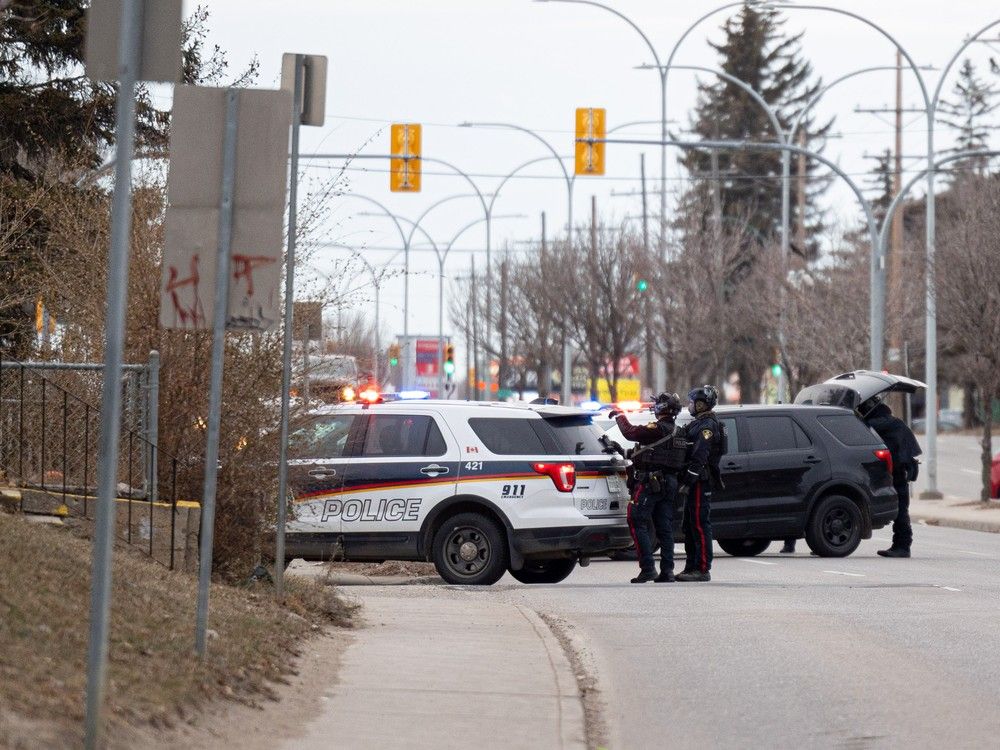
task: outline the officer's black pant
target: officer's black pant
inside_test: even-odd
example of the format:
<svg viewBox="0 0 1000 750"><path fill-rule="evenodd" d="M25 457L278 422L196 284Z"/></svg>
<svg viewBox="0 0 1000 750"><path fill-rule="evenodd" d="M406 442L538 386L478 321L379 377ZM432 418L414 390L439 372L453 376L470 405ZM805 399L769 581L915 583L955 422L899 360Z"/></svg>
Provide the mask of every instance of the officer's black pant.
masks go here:
<svg viewBox="0 0 1000 750"><path fill-rule="evenodd" d="M894 486L899 499L898 513L893 523L892 547L909 550L913 539L912 527L909 515L910 491L909 483L905 477L894 477Z"/></svg>
<svg viewBox="0 0 1000 750"><path fill-rule="evenodd" d="M710 570L713 557L712 544L712 532L710 520L710 507L712 494L710 481L699 480L689 487L685 499L683 529L686 558L685 570L706 572Z"/></svg>
<svg viewBox="0 0 1000 750"><path fill-rule="evenodd" d="M654 527L660 543L660 568L662 573L673 569L673 528L674 508L677 490L677 475L664 473L660 483L660 491L654 493L648 482L639 483L636 489L633 502L629 504L628 511L629 526L638 552L640 565L643 571L655 571L654 543L650 531L650 524Z"/></svg>

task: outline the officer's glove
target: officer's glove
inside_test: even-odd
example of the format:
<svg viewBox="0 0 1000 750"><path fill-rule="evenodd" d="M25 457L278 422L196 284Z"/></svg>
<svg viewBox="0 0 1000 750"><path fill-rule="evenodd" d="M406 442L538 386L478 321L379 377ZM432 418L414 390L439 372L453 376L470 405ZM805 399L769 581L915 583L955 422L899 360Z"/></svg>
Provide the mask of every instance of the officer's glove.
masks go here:
<svg viewBox="0 0 1000 750"><path fill-rule="evenodd" d="M906 480L909 482L913 482L917 480L919 469L919 464L915 461L907 465L906 470Z"/></svg>
<svg viewBox="0 0 1000 750"><path fill-rule="evenodd" d="M615 419L620 415L624 413L622 412L614 409L609 412L608 417L611 419Z"/></svg>

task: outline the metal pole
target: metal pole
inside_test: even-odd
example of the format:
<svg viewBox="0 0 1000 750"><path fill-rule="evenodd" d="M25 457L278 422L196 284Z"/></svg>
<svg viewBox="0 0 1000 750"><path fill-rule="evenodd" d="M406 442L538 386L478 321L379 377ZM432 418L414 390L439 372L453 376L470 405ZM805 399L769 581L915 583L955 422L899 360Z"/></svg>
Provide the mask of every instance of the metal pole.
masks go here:
<svg viewBox="0 0 1000 750"><path fill-rule="evenodd" d="M779 290L779 320L778 333L779 355L779 371L777 387L777 398L778 404L784 402L787 383L785 348L786 344L785 325L786 321L785 308L785 285L788 273L787 268L790 245L790 161L791 153L783 150L781 155L782 169L781 210L781 276ZM804 222L804 216L800 219Z"/></svg>
<svg viewBox="0 0 1000 750"><path fill-rule="evenodd" d="M444 356L443 317L444 282L444 265L445 257L438 253L439 272L438 309L438 345L437 349L438 359L438 398L445 398L445 376L443 364Z"/></svg>
<svg viewBox="0 0 1000 750"><path fill-rule="evenodd" d="M926 264L925 303L926 307L925 328L926 373L925 378L927 387L925 404L927 489L920 496L926 499L939 499L943 497L937 486L938 378L937 349L936 276L935 256L936 252L936 218L934 128L936 105L936 97L927 112L928 129L927 138L928 167L926 178Z"/></svg>
<svg viewBox="0 0 1000 750"><path fill-rule="evenodd" d="M94 750L100 742L100 719L106 681L114 526L115 497L121 417L121 392L120 383L124 343L131 222L131 165L134 147L135 117L135 88L141 56L142 32L142 2L138 0L123 0L118 55L119 89L116 110L116 136L118 155L115 166L115 182L111 218L111 242L107 286L106 341L102 390L102 417L100 425L97 507L93 546L85 726L85 748Z"/></svg>
<svg viewBox="0 0 1000 750"><path fill-rule="evenodd" d="M572 356L569 338L567 321L564 321L563 330L562 357L562 382L560 404L568 406L572 401L571 366ZM572 253L574 237L573 212L573 179L566 174L568 208L568 223L567 227L568 249Z"/></svg>
<svg viewBox="0 0 1000 750"><path fill-rule="evenodd" d="M151 485L149 497L154 504L158 501L158 429L159 405L160 353L154 349L149 355L149 370L148 411L147 439L151 445L150 476Z"/></svg>
<svg viewBox="0 0 1000 750"><path fill-rule="evenodd" d="M206 637L212 562L215 504L216 496L226 330L230 280L230 258L236 165L239 89L231 88L226 93L226 117L222 165L222 184L215 281L213 320L213 336L205 458L205 473L202 504L198 594L196 616L196 651L203 659L206 655Z"/></svg>
<svg viewBox="0 0 1000 750"><path fill-rule="evenodd" d="M281 396L278 476L277 519L274 573L275 595L280 602L283 598L283 578L285 558L286 498L287 490L287 449L289 424L293 331L294 272L297 223L297 189L299 138L301 119L301 103L304 73L302 55L296 55L294 76L289 193L288 234L286 261L282 386Z"/></svg>
<svg viewBox="0 0 1000 750"><path fill-rule="evenodd" d="M375 344L374 361L375 379L381 388L382 382L380 369L381 361L380 315L380 294L381 278L374 280L375 292L375 333L374 338Z"/></svg>
<svg viewBox="0 0 1000 750"><path fill-rule="evenodd" d="M665 143L661 147L660 203L660 238L659 245L661 260L666 260L666 199L667 189L666 180L667 158L667 148L666 141L668 137L667 126L667 68L659 66L658 70L661 80L661 139Z"/></svg>

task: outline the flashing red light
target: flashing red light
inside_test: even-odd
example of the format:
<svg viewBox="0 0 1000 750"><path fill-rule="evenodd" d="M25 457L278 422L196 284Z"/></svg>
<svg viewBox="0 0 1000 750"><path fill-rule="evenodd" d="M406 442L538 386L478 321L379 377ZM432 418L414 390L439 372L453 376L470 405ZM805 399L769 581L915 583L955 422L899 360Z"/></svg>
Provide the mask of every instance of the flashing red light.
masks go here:
<svg viewBox="0 0 1000 750"><path fill-rule="evenodd" d="M874 455L880 460L883 461L889 474L892 475L893 469L893 464L891 452L886 449L879 449L874 451Z"/></svg>
<svg viewBox="0 0 1000 750"><path fill-rule="evenodd" d="M563 492L571 492L575 486L575 465L572 463L533 463L534 472L549 476L558 491Z"/></svg>
<svg viewBox="0 0 1000 750"><path fill-rule="evenodd" d="M633 412L648 409L648 405L644 405L642 402L636 401L620 401L613 404L613 408L618 411L625 412Z"/></svg>
<svg viewBox="0 0 1000 750"><path fill-rule="evenodd" d="M358 394L359 398L364 401L370 403L375 403L381 400L381 396L378 390L373 388L366 388Z"/></svg>
<svg viewBox="0 0 1000 750"><path fill-rule="evenodd" d="M490 384L490 391L493 393L497 393L499 390L499 384L495 382L494 382Z"/></svg>
<svg viewBox="0 0 1000 750"><path fill-rule="evenodd" d="M353 401L357 398L357 394L354 388L348 385L343 387L341 391L341 397L342 401L349 402Z"/></svg>
<svg viewBox="0 0 1000 750"><path fill-rule="evenodd" d="M477 383L479 391L480 390L484 390L486 389L486 385L485 381L481 380Z"/></svg>

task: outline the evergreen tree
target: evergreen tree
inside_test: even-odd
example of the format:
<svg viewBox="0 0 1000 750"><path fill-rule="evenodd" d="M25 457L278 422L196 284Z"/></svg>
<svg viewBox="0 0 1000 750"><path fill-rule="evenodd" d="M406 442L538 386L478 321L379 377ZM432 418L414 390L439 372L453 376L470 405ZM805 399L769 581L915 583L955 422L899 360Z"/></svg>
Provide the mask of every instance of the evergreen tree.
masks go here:
<svg viewBox="0 0 1000 750"><path fill-rule="evenodd" d="M84 71L86 12L91 0L0 0L0 129L0 256L0 291L0 341L9 355L22 356L27 352L33 333L34 302L33 275L46 251L47 215L39 206L38 197L44 193L47 205L56 207L74 191L92 191L94 200L107 199L103 186L76 187L78 179L100 164L114 143L116 84L89 80ZM182 80L186 83L212 83L222 78L228 65L219 47L205 49L208 11L199 6L184 24ZM165 149L169 113L155 109L145 87L137 87L137 144L140 154ZM240 85L256 76L256 59L233 85Z"/></svg>
<svg viewBox="0 0 1000 750"><path fill-rule="evenodd" d="M939 107L940 114L938 121L956 130L956 143L951 153L974 150L983 150L989 147L990 131L997 127L988 122L989 116L1000 107L1000 102L993 101L997 90L979 78L971 61L966 58L959 72L959 77L953 89L953 99L942 101ZM958 162L961 168L972 169L975 174L984 175L989 163L989 157L975 157Z"/></svg>
<svg viewBox="0 0 1000 750"><path fill-rule="evenodd" d="M777 12L746 5L723 25L723 42L711 45L719 53L721 70L748 84L776 111L783 130L787 130L803 107L818 91L822 83L813 77L811 65L800 56L800 35L786 36L782 31L783 21ZM694 179L680 206L684 226L690 227L692 213L699 213L697 226L710 227L713 217L704 211L714 202L721 207L723 224L747 218L756 237L778 237L781 227L781 154L775 150L717 151L717 164L708 150L686 151L682 162ZM699 138L764 142L777 142L778 136L765 110L738 86L722 79L699 83L699 97L692 120L692 130ZM807 178L806 225L813 234L821 227L821 218L814 202L829 182L814 176L819 165L813 160L806 160L805 172ZM806 147L818 150L833 121L820 126L807 114L799 128L805 133ZM799 161L794 154L791 158L792 212L796 211L794 196Z"/></svg>

